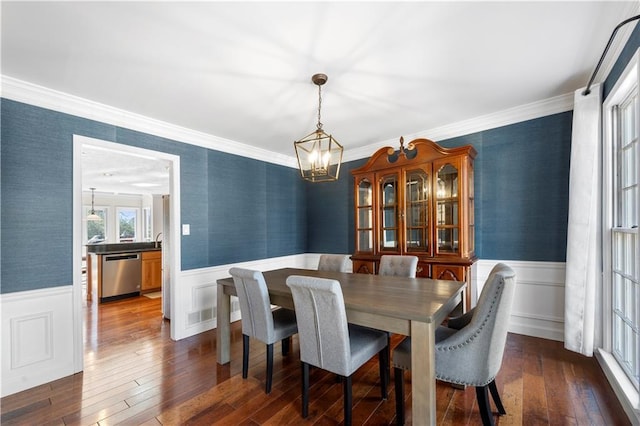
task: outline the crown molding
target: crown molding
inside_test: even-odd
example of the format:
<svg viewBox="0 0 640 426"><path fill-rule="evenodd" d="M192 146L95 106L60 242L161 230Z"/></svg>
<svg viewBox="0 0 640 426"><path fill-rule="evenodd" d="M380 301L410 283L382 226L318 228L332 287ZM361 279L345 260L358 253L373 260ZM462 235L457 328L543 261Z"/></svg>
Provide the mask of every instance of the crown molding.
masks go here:
<svg viewBox="0 0 640 426"><path fill-rule="evenodd" d="M284 155L238 142L193 130L120 109L3 75L0 75L1 97L60 112L125 128L193 145L293 168L299 167L295 156ZM448 139L571 110L573 109L573 93L552 98L501 111L471 119L405 135L405 141L423 137L436 141ZM342 160L346 162L368 157L380 147L397 145L398 139L394 138L357 148L345 150Z"/></svg>
<svg viewBox="0 0 640 426"><path fill-rule="evenodd" d="M406 142L418 138L426 138L436 142L500 127L563 112L569 111L573 109L574 98L573 93L569 93L544 100L527 104L478 117L410 134L403 135ZM399 135L398 138L386 140L347 151L344 155L344 161L351 161L368 157L378 149L388 146L398 146Z"/></svg>
<svg viewBox="0 0 640 426"><path fill-rule="evenodd" d="M172 124L65 93L3 75L0 75L0 97L72 115L161 137L193 145L289 167L297 168L297 162L295 158L227 139Z"/></svg>

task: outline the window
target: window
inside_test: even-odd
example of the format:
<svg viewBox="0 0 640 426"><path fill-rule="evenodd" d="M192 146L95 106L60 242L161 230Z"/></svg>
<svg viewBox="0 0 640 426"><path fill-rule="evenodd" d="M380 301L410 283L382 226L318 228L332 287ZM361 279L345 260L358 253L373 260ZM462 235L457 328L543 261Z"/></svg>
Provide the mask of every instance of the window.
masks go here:
<svg viewBox="0 0 640 426"><path fill-rule="evenodd" d="M137 233L138 215L139 209L136 208L120 207L117 210L117 230L118 240L120 243L137 241L138 231Z"/></svg>
<svg viewBox="0 0 640 426"><path fill-rule="evenodd" d="M638 71L635 63L635 72L626 73L609 97L605 105L605 121L604 184L604 236L603 253L605 257L604 286L605 302L604 311L605 336L607 336L608 348L620 367L626 374L635 388L639 390L640 372L640 236L638 227L640 220L640 157L639 126Z"/></svg>
<svg viewBox="0 0 640 426"><path fill-rule="evenodd" d="M86 218L89 214L91 210L91 206L85 206L84 210L84 214L86 226L86 238L85 242L88 244L94 244L106 242L107 230L107 213L106 208L95 208L95 213L103 220L86 220Z"/></svg>

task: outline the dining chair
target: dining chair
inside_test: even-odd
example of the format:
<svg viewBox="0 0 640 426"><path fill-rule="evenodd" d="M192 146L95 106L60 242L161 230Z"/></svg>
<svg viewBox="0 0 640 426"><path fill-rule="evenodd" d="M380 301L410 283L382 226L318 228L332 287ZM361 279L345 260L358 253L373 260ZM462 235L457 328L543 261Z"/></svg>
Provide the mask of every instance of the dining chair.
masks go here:
<svg viewBox="0 0 640 426"><path fill-rule="evenodd" d="M418 260L418 256L402 255L382 255L380 261L378 275L389 276L396 276L412 278L416 278L416 273Z"/></svg>
<svg viewBox="0 0 640 426"><path fill-rule="evenodd" d="M302 366L302 417L306 418L308 414L309 388L309 366L311 365L333 373L342 378L344 393L344 424L350 426L352 417L352 374L376 354L378 354L381 386L381 395L383 400L387 398L387 381L389 364L386 333L366 327L348 324L342 290L339 281L321 278L291 275L287 279L286 284L291 288L298 324L301 362Z"/></svg>
<svg viewBox="0 0 640 426"><path fill-rule="evenodd" d="M350 260L350 256L348 255L326 254L322 254L319 259L318 267L317 269L321 271L326 271L347 272L349 266Z"/></svg>
<svg viewBox="0 0 640 426"><path fill-rule="evenodd" d="M455 384L474 386L483 425L495 425L488 397L489 390L500 415L506 414L495 383L495 378L501 366L507 336L508 326L515 290L516 281L515 272L507 265L499 263L492 270L484 285L476 307L459 317L449 319L446 327L440 326L436 329L435 360L436 379ZM393 359L396 399L396 420L399 425L404 424L404 383L403 372L411 367L411 340L408 336L393 350Z"/></svg>
<svg viewBox="0 0 640 426"><path fill-rule="evenodd" d="M233 278L236 291L239 301L242 320L243 346L243 354L242 377L247 379L250 342L250 337L260 340L266 344L266 358L267 370L265 390L267 394L271 392L273 371L273 344L279 340L282 340L282 356L288 355L291 336L297 333L297 323L294 311L282 308L272 310L265 280L262 273L258 271L233 267L229 271Z"/></svg>

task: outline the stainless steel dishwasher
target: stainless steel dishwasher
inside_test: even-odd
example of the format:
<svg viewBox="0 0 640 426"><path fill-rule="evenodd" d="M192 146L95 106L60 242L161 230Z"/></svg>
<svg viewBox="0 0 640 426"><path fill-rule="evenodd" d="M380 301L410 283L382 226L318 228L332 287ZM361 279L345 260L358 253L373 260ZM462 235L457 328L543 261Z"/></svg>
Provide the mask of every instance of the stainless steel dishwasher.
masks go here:
<svg viewBox="0 0 640 426"><path fill-rule="evenodd" d="M102 266L102 290L101 301L112 300L139 294L141 286L141 258L140 253L121 253L115 254L103 255Z"/></svg>

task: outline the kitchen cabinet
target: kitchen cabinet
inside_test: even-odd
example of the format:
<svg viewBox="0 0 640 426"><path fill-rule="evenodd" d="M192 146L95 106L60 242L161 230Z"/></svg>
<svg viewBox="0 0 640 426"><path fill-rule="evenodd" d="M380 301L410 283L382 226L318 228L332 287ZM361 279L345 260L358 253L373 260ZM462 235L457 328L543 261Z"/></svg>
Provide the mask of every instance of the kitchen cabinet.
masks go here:
<svg viewBox="0 0 640 426"><path fill-rule="evenodd" d="M385 254L402 255L416 255L419 259L417 277L462 281L468 283L464 298L466 310L471 307L475 296L470 273L471 266L476 260L474 245L475 232L473 162L477 151L470 145L447 149L428 139L416 139L404 146L404 141L401 137L399 150L389 147L381 148L373 154L365 165L351 172L354 177L355 219L355 251L352 256L354 272L376 274L378 270L380 257Z"/></svg>
<svg viewBox="0 0 640 426"><path fill-rule="evenodd" d="M142 276L141 291L142 293L152 291L156 291L160 289L162 284L162 252L158 250L156 251L146 251L142 252Z"/></svg>

